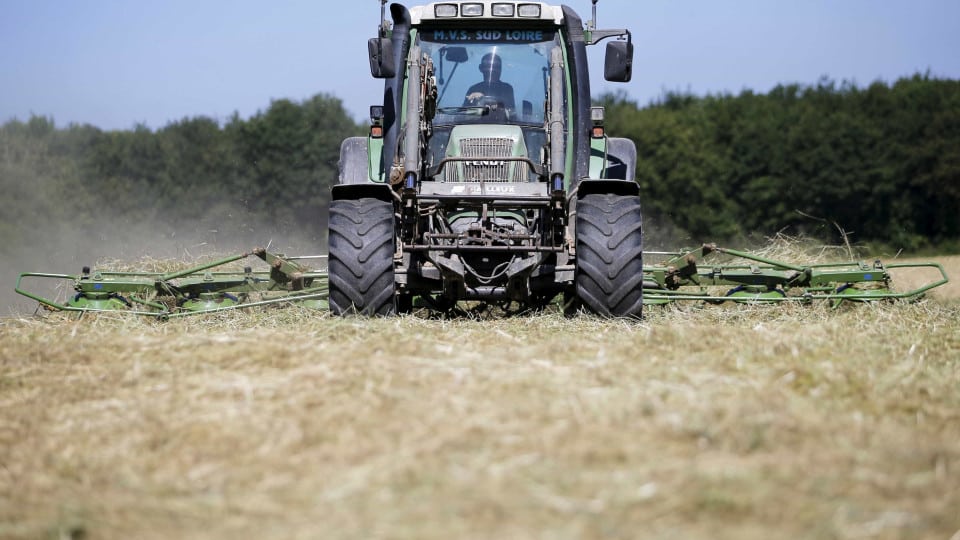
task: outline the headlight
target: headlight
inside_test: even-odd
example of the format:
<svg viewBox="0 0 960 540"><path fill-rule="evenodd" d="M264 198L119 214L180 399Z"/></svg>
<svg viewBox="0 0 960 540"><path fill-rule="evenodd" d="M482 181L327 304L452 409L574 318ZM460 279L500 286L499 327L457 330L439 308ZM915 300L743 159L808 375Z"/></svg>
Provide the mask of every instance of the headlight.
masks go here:
<svg viewBox="0 0 960 540"><path fill-rule="evenodd" d="M442 18L457 17L457 5L453 4L439 4L435 6L435 17Z"/></svg>
<svg viewBox="0 0 960 540"><path fill-rule="evenodd" d="M478 17L483 15L483 4L475 3L471 3L467 4L461 4L461 15L465 17Z"/></svg>
<svg viewBox="0 0 960 540"><path fill-rule="evenodd" d="M520 17L540 18L541 14L541 6L538 4L520 4L518 7L518 13Z"/></svg>
<svg viewBox="0 0 960 540"><path fill-rule="evenodd" d="M498 3L494 3L492 6L492 15L495 17L513 17L514 15L515 8L514 4Z"/></svg>

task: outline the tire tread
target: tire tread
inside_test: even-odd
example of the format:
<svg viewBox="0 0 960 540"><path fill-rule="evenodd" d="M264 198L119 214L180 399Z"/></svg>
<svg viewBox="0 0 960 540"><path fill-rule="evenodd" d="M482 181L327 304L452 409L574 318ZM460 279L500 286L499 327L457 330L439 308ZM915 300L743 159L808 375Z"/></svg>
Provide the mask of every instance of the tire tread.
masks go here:
<svg viewBox="0 0 960 540"><path fill-rule="evenodd" d="M394 249L394 213L392 204L372 198L362 198L355 200L338 200L331 203L329 214L329 259L328 263L329 279L329 302L331 311L336 315L355 313L367 316L389 316L395 314L393 257Z"/></svg>
<svg viewBox="0 0 960 540"><path fill-rule="evenodd" d="M642 316L643 298L642 227L642 216L639 197L608 194L590 194L577 201L576 233L577 255L576 295L587 310L602 317L619 318L638 318Z"/></svg>

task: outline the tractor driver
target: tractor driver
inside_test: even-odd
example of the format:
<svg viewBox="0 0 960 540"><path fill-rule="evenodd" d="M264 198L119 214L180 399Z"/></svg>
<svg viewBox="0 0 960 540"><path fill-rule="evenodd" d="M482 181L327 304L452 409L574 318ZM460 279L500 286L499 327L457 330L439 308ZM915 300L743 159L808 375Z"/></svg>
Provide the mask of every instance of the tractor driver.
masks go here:
<svg viewBox="0 0 960 540"><path fill-rule="evenodd" d="M491 52L482 57L479 69L483 77L483 81L477 83L470 87L464 101L464 106L473 106L482 105L487 97L508 110L515 110L514 92L511 85L499 79L502 68L502 63L499 56Z"/></svg>

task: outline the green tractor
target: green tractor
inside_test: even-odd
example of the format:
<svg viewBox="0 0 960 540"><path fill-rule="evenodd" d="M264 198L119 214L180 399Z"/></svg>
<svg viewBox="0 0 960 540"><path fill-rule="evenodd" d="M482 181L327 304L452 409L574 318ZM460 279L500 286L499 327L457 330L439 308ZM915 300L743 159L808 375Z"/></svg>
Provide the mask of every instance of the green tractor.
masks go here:
<svg viewBox="0 0 960 540"><path fill-rule="evenodd" d="M633 49L629 30L596 30L596 0L592 20L587 26L571 8L526 1L452 1L407 8L394 2L390 7L392 23L385 20L386 0L382 0L379 36L368 41L371 75L385 80L383 104L371 107L371 127L368 137L351 137L342 142L338 184L333 188L329 216L329 302L332 313L387 316L410 311L415 304L443 312L463 301L538 309L562 295L567 313L583 310L605 317L641 317L643 303L642 220L638 186L634 179L636 149L631 140L606 136L603 108L592 107L586 47L607 39L604 72L607 81L627 82L631 79Z"/></svg>

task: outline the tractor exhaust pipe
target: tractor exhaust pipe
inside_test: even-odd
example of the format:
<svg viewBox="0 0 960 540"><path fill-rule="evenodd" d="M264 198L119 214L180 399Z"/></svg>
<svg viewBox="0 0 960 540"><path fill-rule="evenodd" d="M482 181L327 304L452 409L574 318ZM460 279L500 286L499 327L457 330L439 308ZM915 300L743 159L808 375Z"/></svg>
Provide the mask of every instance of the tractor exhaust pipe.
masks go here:
<svg viewBox="0 0 960 540"><path fill-rule="evenodd" d="M551 155L550 160L550 175L551 187L553 191L562 191L564 187L565 153L565 142L563 130L563 61L562 52L559 47L555 47L551 50L550 69L550 127L549 131Z"/></svg>
<svg viewBox="0 0 960 540"><path fill-rule="evenodd" d="M404 188L410 190L415 188L420 168L420 129L421 117L420 113L421 91L421 50L419 46L413 47L409 56L407 101L406 108L407 117L404 129L403 154L404 178Z"/></svg>

